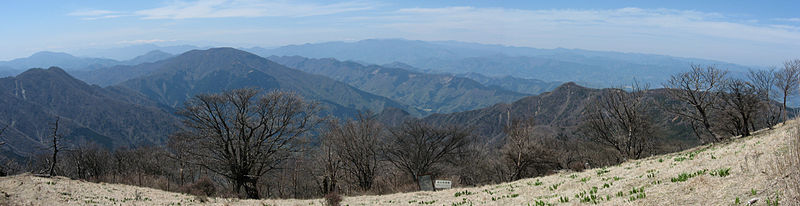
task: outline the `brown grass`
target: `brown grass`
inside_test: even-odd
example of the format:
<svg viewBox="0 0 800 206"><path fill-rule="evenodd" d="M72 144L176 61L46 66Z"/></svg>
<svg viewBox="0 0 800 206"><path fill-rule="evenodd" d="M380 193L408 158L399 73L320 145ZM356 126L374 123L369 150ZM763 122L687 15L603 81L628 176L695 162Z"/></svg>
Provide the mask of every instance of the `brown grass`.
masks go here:
<svg viewBox="0 0 800 206"><path fill-rule="evenodd" d="M605 205L734 205L737 198L743 206L750 199L759 198L757 205L765 205L768 198L773 202L776 196L780 199L780 205L800 205L800 141L800 122L794 120L772 130L761 130L751 137L735 138L730 142L702 146L681 152L628 161L618 166L586 170L582 172L562 171L557 174L495 185L467 188L457 188L434 192L418 192L348 197L343 197L342 205L534 205L538 202L556 205L588 205L592 203L582 203L580 198L594 195L598 204ZM325 205L325 199L301 200L243 200L227 198L208 198L207 202L201 203L194 196L126 185L95 183L59 178L42 178L29 175L20 175L0 178L0 200L21 205L167 205L180 203L184 205L202 204L223 205ZM672 178L679 178L684 173L691 178L673 183ZM729 168L728 175L719 175ZM567 197L570 202L559 202Z"/></svg>

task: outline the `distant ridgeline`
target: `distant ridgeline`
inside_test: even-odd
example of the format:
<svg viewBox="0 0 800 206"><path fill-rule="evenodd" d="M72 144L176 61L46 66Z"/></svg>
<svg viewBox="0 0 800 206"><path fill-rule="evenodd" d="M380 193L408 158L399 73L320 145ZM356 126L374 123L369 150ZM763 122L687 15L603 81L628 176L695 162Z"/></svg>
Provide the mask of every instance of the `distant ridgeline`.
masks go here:
<svg viewBox="0 0 800 206"><path fill-rule="evenodd" d="M399 39L371 39L354 42L331 42L286 46L273 49L253 48L247 50L263 56L287 56L296 55L313 58L332 58L377 64L402 63L423 71L458 74L475 73L487 76L509 76L563 82L573 81L592 87L614 87L631 83L633 79L659 87L670 75L687 70L691 64L706 65L714 65L733 72L743 74L747 72L748 67L719 61L645 54L596 51L573 49L543 49L447 41L419 41ZM529 92L511 89L518 92L536 94Z"/></svg>

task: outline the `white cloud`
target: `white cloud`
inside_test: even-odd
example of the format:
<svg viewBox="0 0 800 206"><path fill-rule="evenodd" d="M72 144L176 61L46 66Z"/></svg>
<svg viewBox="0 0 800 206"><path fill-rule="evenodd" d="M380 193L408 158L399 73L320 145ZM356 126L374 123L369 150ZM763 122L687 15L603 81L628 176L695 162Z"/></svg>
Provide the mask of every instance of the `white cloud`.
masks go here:
<svg viewBox="0 0 800 206"><path fill-rule="evenodd" d="M80 19L85 20L91 20L106 19L123 17L128 15L121 12L116 11L104 10L77 10L79 11L74 11L67 14L69 16L74 16L83 17Z"/></svg>
<svg viewBox="0 0 800 206"><path fill-rule="evenodd" d="M569 9L547 10L530 10L499 8L445 7L443 8L411 8L399 9L391 14L380 17L381 21L376 21L375 27L400 32L405 32L408 38L434 40L455 40L537 47L561 47L653 53L710 58L749 64L761 64L774 59L791 58L791 55L800 55L800 31L796 26L760 24L756 21L739 20L717 13L711 13L688 10L630 8L599 10L583 10ZM748 52L753 53L745 58L740 54ZM776 54L779 50L796 52Z"/></svg>
<svg viewBox="0 0 800 206"><path fill-rule="evenodd" d="M236 24L236 19L229 20L231 26L223 31L189 30L180 27L164 26L154 27L171 31L150 33L146 38L217 41L262 42L266 39L279 39L293 43L316 42L332 40L375 38L402 38L424 40L450 40L547 48L559 47L649 53L705 58L748 64L764 65L800 57L800 27L794 22L800 22L799 18L775 19L742 19L721 14L688 10L631 8L609 9L565 9L531 10L507 8L448 7L432 8L388 8L360 0L346 0L338 3L278 0L272 1L248 0L213 0L181 1L168 1L162 6L136 11L119 12L104 10L89 10L77 11L69 14L89 19L114 18L124 16L132 16L142 19L179 19L253 17L316 17L294 21L289 24L261 25ZM129 36L121 39L138 39L142 36ZM347 12L349 15L322 16ZM364 10L374 10L369 12L351 12Z"/></svg>
<svg viewBox="0 0 800 206"><path fill-rule="evenodd" d="M301 17L327 15L348 12L373 9L373 5L364 2L356 1L344 2L327 4L305 3L293 1L281 0L270 1L258 0L199 0L195 1L173 1L163 6L154 8L127 12L121 12L105 10L81 10L68 13L69 16L82 16L84 20L92 20L114 18L132 16L137 16L143 19L177 19L210 18L249 17Z"/></svg>
<svg viewBox="0 0 800 206"><path fill-rule="evenodd" d="M800 22L800 18L777 18L773 20L781 21L796 22Z"/></svg>
<svg viewBox="0 0 800 206"><path fill-rule="evenodd" d="M118 13L118 12L106 10L78 10L80 11L75 11L67 14L67 15L72 16L99 16L113 14Z"/></svg>
<svg viewBox="0 0 800 206"><path fill-rule="evenodd" d="M355 11L373 9L370 5L360 2L348 2L328 4L323 4L305 3L285 1L268 1L246 0L202 0L191 2L177 1L161 7L137 11L133 13L146 19L175 19L208 18L243 17L300 17L325 15Z"/></svg>
<svg viewBox="0 0 800 206"><path fill-rule="evenodd" d="M176 40L172 40L154 39L143 39L141 40L127 40L116 42L119 44L147 44L152 43L167 42L171 42Z"/></svg>

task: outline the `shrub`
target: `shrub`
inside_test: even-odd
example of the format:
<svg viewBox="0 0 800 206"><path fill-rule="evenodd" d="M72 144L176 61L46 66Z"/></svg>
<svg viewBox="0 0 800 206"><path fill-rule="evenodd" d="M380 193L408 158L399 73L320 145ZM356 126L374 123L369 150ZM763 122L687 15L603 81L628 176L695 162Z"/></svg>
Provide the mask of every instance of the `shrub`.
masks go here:
<svg viewBox="0 0 800 206"><path fill-rule="evenodd" d="M183 191L189 194L197 196L213 196L215 195L217 191L216 187L214 183L210 178L206 177L201 177L201 178L194 182L194 183L187 185L183 188Z"/></svg>
<svg viewBox="0 0 800 206"><path fill-rule="evenodd" d="M343 200L341 196L336 192L331 192L327 194L324 197L328 206L339 206L342 200Z"/></svg>

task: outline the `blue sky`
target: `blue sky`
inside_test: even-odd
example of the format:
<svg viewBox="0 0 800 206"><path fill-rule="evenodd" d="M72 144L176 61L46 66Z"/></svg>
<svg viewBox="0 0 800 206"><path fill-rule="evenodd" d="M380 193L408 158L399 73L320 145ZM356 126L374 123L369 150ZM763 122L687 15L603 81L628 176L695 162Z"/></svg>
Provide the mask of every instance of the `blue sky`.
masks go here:
<svg viewBox="0 0 800 206"><path fill-rule="evenodd" d="M352 41L371 38L401 38L419 40L450 40L542 48L575 48L595 50L648 53L719 60L748 65L778 65L786 59L800 58L800 14L798 1L526 1L386 1L374 0L314 1L208 0L193 1L165 0L141 0L137 1L21 1L5 2L0 9L0 60L24 57L42 50L71 52L83 49L121 47L134 44L151 43L162 45L192 44L200 46L269 47L296 44L331 41Z"/></svg>

